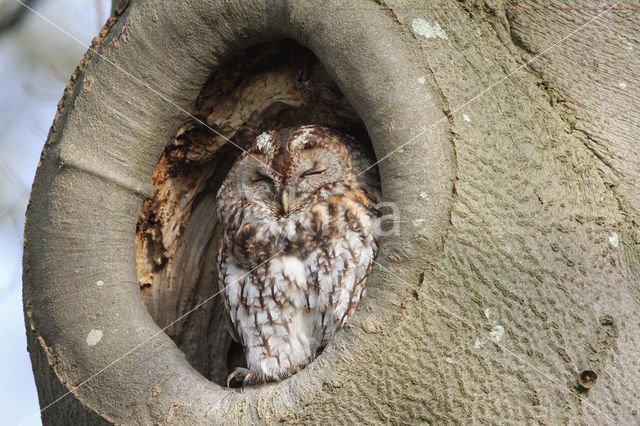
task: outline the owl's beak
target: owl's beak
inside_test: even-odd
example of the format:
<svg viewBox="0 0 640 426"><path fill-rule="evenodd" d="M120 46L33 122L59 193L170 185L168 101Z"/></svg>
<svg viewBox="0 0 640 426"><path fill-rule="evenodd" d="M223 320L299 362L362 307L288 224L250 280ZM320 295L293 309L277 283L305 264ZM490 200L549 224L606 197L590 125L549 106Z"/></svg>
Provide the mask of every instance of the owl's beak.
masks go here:
<svg viewBox="0 0 640 426"><path fill-rule="evenodd" d="M282 192L281 197L281 202L284 214L286 214L288 213L289 203L289 199L288 190L287 192L286 190Z"/></svg>

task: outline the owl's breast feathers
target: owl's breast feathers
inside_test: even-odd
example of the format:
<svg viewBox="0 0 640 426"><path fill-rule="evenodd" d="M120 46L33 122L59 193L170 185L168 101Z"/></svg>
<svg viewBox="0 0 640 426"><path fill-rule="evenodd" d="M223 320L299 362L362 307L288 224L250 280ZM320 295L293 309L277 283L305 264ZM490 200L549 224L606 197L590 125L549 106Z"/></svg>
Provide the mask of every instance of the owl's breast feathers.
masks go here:
<svg viewBox="0 0 640 426"><path fill-rule="evenodd" d="M226 232L220 248L219 277L234 333L245 348L249 370L263 381L279 380L290 375L313 360L318 349L326 345L337 330L343 326L365 294L364 285L378 250L378 241L374 232L374 215L368 197L353 191L345 191L342 195L333 197L326 202L315 204L303 214L269 224L244 224L236 233Z"/></svg>

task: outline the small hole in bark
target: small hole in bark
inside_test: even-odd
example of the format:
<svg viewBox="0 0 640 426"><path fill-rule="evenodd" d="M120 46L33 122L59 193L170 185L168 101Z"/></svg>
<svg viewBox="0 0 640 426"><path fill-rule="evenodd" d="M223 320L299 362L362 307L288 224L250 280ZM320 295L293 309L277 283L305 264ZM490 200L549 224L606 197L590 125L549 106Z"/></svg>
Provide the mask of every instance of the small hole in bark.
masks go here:
<svg viewBox="0 0 640 426"><path fill-rule="evenodd" d="M245 363L242 347L233 341L227 329L227 320L222 297L218 293L216 257L220 231L215 212L215 198L217 190L232 164L241 151L192 118L182 124L173 141L166 149L153 173L154 196L143 203L136 233L136 266L143 299L152 316L181 349L195 369L214 382L224 385L228 374L236 367ZM242 148L263 131L304 124L325 125L342 129L370 147L370 140L362 122L335 83L312 52L290 39L253 47L230 58L213 73L203 88L190 113ZM198 305L200 306L182 320L177 319Z"/></svg>
<svg viewBox="0 0 640 426"><path fill-rule="evenodd" d="M584 389L589 389L593 387L596 383L598 375L594 371L590 370L585 370L580 373L578 380L580 387Z"/></svg>

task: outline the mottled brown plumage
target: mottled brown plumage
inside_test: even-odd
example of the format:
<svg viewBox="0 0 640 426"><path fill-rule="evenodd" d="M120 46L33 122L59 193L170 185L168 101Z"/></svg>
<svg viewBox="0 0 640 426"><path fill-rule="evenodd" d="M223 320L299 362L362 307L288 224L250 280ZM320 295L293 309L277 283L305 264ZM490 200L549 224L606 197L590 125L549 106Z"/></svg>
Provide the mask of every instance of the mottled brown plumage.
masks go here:
<svg viewBox="0 0 640 426"><path fill-rule="evenodd" d="M244 376L244 384L283 379L308 364L347 320L365 293L364 285L378 250L378 240L375 232L378 215L376 205L379 199L379 179L375 167L360 175L371 163L371 158L352 137L329 128L318 126L301 126L263 133L233 165L217 195L217 214L224 228L218 259L218 270L233 337L244 346L248 369L238 369L229 377Z"/></svg>

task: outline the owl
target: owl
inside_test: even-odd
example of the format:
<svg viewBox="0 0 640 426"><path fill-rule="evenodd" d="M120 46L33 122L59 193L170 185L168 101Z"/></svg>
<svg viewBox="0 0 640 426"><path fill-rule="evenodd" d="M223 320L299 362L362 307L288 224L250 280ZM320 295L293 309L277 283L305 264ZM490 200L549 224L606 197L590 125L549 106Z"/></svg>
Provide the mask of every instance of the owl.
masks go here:
<svg viewBox="0 0 640 426"><path fill-rule="evenodd" d="M380 197L379 177L369 155L352 137L329 127L307 125L266 132L258 136L233 165L217 193L217 216L223 228L217 260L219 280L227 311L231 336L243 346L247 368L237 368L228 376L227 387L233 378L245 385L281 380L299 371L311 362L349 318L365 295L365 283L378 251L377 221L380 215L376 207Z"/></svg>

